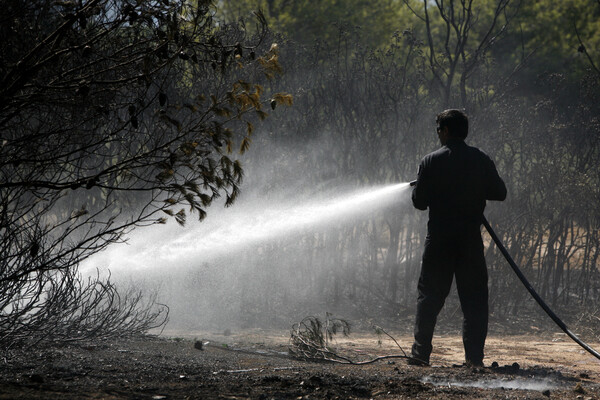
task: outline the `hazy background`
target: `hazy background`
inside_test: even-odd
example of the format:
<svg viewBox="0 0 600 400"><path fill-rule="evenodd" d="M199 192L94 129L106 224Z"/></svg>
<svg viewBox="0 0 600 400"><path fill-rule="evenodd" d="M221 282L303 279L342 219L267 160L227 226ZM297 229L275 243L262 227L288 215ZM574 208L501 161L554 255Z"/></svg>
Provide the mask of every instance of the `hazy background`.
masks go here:
<svg viewBox="0 0 600 400"><path fill-rule="evenodd" d="M282 207L300 207L350 190L413 180L421 157L438 147L434 115L446 108L464 108L471 119L469 143L480 147L494 159L510 193L505 203L488 205L486 215L520 266L546 300L573 323L597 312L599 235L599 131L598 72L591 60L597 60L599 4L593 1L544 2L488 1L474 3L470 21L459 21L469 38L445 30L446 22L433 2L427 7L432 26L425 26L423 2L410 2L392 1L366 2L249 2L222 3L219 12L227 18L247 17L251 9L262 6L281 50L283 75L267 84L294 94L294 107L274 110L261 126L243 163L246 174L242 195L230 211L211 208L206 222L181 228L158 228L166 238L183 237L187 247L179 253L175 245L167 265L155 265L143 272L147 284L156 287L171 308L171 326L193 329L210 328L285 327L307 315L331 312L356 320L381 320L391 324L406 324L413 314L426 217L399 197L397 206L358 217L352 216L292 235L285 234L246 246L243 237L265 228L257 220L255 232L247 227L249 220L277 216ZM490 299L493 330L540 313L493 245L486 251L490 274ZM214 232L225 230L238 239L219 260L202 261L201 249ZM441 319L442 328L459 329L461 316L455 297L451 297Z"/></svg>
<svg viewBox="0 0 600 400"><path fill-rule="evenodd" d="M3 246L24 266L30 265L27 256L55 233L54 251L97 231L101 239L116 216L123 218L166 218L167 225L126 227L127 245L110 236L105 250L80 264L73 258L65 269L86 274L97 268L121 288L131 287L152 294L171 310L168 328L189 330L267 327L285 328L308 315L335 314L367 328L371 322L411 330L427 214L413 209L408 198L411 190L397 190L392 202L356 203L334 219L324 220L333 211L317 207L414 179L421 157L439 147L434 116L446 108L464 108L470 119L469 143L489 153L509 188L506 202L488 204L485 214L512 255L544 299L583 334L596 336L598 323L600 232L600 3L595 0L495 0L438 2L409 0L280 1L276 0L201 1L207 32L197 41L185 42L176 31L192 24L176 6L155 4L160 35L137 27L142 11L132 18L130 9L116 31L134 44L145 31L151 56L136 61L136 67L146 74L149 63L168 59L171 65L145 81L126 69L132 81L105 98L104 88L93 87L83 102L81 91L91 89L76 75L68 86L74 93L63 121L44 117L66 98L34 100L27 112L51 126L77 122L72 133L66 129L67 143L112 130L108 144L100 141L97 164L74 163L75 173L66 167L60 174L76 179L61 186L56 205L34 225L55 224L49 233L24 226L18 244L13 243L14 234L3 228ZM489 272L491 332L544 329L550 326L493 245L485 248ZM14 178L30 155L15 163L10 145L22 134L24 122L10 120L12 136L0 148L4 176ZM57 209L67 216L84 205L94 218L64 237ZM440 316L439 330L460 330L461 313L454 293ZM234 112L249 105L231 98L258 90L246 82L261 85L262 111L249 117ZM144 164L131 163L127 156L153 144L165 151ZM111 0L99 23L121 14L124 2ZM45 124L31 122L32 137L42 141ZM293 95L293 106L287 107L275 98L278 91ZM13 193L1 187L5 210L14 204ZM250 147L240 155L238 142L228 151L229 139L237 137ZM42 191L29 193L30 178L21 198L33 202ZM238 163L242 164L244 179L237 192ZM189 205L180 215L169 203ZM114 114L102 114L105 103L114 108ZM113 174L104 164L124 167ZM74 45L78 61L88 58ZM196 221L204 210L209 214L202 222ZM157 51L167 39L166 54ZM41 171L34 162L28 171ZM81 38L74 29L72 43ZM59 267L43 264L50 272ZM173 147L164 145L176 137ZM89 111L89 121L80 116Z"/></svg>

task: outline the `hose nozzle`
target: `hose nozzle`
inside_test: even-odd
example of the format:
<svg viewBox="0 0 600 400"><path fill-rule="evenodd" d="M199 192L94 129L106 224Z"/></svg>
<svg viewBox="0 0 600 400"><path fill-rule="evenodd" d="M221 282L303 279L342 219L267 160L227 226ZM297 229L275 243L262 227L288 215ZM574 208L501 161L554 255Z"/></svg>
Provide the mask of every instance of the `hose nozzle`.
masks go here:
<svg viewBox="0 0 600 400"><path fill-rule="evenodd" d="M411 181L409 184L409 186L416 186L417 182L417 180L413 180L415 181Z"/></svg>

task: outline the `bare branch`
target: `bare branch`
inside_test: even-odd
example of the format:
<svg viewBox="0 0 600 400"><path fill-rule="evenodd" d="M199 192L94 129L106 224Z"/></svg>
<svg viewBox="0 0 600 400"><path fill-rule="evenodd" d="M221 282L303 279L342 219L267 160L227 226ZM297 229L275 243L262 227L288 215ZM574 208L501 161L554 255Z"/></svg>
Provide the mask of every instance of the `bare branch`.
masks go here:
<svg viewBox="0 0 600 400"><path fill-rule="evenodd" d="M595 64L593 60L581 38L575 22L574 24L574 28L578 41L579 44L578 51L584 53L590 65L595 72L600 75L600 70ZM600 0L598 0L599 2L600 4Z"/></svg>

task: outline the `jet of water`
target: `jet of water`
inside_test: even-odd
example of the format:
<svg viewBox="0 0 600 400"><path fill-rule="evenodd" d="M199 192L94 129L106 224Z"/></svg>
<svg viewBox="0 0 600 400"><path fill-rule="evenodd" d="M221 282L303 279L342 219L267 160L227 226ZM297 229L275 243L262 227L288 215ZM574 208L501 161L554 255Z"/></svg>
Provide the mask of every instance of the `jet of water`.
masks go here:
<svg viewBox="0 0 600 400"><path fill-rule="evenodd" d="M316 199L284 204L269 204L263 200L252 204L237 204L217 215L211 217L189 229L175 231L173 227L159 226L144 229L134 233L133 237L129 239L129 246L116 245L89 260L82 268L107 268L113 271L125 268L130 272L155 267L164 268L187 267L214 260L269 241L298 234L368 214L399 203L403 192L409 187L409 183L400 183L381 187L367 188L326 197L322 196Z"/></svg>

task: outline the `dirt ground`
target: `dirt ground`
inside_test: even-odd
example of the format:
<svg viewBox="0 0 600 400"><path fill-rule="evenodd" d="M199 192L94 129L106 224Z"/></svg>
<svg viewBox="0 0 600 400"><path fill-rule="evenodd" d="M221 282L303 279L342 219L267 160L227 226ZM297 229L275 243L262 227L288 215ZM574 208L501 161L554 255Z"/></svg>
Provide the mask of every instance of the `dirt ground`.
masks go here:
<svg viewBox="0 0 600 400"><path fill-rule="evenodd" d="M587 354L563 334L549 337L517 336L489 337L486 348L485 368L474 369L460 366L463 356L460 336L448 335L435 337L431 367L407 366L404 359L389 359L362 366L293 360L287 355L288 331L255 331L239 332L163 332L164 336L80 344L58 347L40 347L25 353L14 351L7 354L0 367L0 399L327 399L600 399L600 361ZM385 338L380 346L375 335L353 333L349 338L339 339L333 345L341 351L365 358L381 355L400 354L394 343ZM392 334L403 346L411 343L410 337ZM204 343L202 351L194 347L196 337Z"/></svg>

